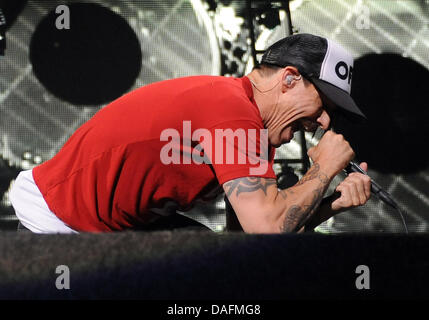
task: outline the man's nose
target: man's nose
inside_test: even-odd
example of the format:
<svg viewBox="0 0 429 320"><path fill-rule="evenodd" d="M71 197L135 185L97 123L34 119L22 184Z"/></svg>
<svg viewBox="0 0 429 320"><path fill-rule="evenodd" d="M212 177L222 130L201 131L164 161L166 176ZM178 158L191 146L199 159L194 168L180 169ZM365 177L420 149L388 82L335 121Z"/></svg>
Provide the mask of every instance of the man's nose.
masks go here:
<svg viewBox="0 0 429 320"><path fill-rule="evenodd" d="M324 131L329 129L331 120L330 117L326 111L323 111L319 118L318 117L317 121Z"/></svg>

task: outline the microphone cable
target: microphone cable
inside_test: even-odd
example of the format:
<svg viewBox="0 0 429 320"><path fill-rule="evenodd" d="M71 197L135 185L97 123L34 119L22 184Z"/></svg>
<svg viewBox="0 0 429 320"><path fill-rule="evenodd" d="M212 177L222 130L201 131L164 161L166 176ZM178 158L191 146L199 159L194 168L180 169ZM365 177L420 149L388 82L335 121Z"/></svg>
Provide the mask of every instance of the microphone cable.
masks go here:
<svg viewBox="0 0 429 320"><path fill-rule="evenodd" d="M382 201L386 204L395 209L399 214L403 224L404 228L406 234L408 234L408 229L405 221L404 216L399 206L390 194L386 191L380 186L371 178L371 192L375 195ZM343 170L347 175L352 172L357 172L369 176L358 164L353 161L351 161L349 165Z"/></svg>

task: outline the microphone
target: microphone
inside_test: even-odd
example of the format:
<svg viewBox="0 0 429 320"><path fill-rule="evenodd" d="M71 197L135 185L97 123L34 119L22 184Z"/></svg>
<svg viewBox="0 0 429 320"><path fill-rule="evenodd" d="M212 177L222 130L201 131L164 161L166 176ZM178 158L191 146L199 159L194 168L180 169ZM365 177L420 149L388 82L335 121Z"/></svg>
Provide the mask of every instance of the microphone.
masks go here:
<svg viewBox="0 0 429 320"><path fill-rule="evenodd" d="M386 191L378 184L371 178L371 193L375 195L379 199L396 210L399 214L401 218L404 227L405 233L409 234L408 233L408 228L407 228L403 214L400 209L399 206L390 194ZM357 172L368 176L368 173L361 168L356 162L350 161L349 165L343 170L347 175L353 172ZM322 137L325 132L326 131L319 127L323 133L322 132ZM316 134L317 128L315 132Z"/></svg>
<svg viewBox="0 0 429 320"><path fill-rule="evenodd" d="M398 205L391 195L386 191L371 178L371 192L375 195L382 201L388 205L396 209L400 216L406 233L408 234L408 229L406 225L404 217ZM368 175L367 172L362 169L358 164L351 160L349 164L344 170L347 175L353 172L357 172L363 174Z"/></svg>

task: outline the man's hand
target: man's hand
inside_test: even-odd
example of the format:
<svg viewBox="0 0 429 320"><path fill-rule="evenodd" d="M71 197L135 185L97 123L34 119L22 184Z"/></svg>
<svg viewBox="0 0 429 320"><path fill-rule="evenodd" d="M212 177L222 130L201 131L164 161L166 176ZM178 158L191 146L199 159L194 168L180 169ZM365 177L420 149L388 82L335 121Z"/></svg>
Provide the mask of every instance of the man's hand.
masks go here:
<svg viewBox="0 0 429 320"><path fill-rule="evenodd" d="M340 197L335 197L335 194L332 195L323 199L322 203L317 212L309 219L305 225L305 231L310 231L333 216L350 208L363 205L367 202L370 197L371 180L370 180L369 176L359 173L352 173L337 186L336 191L340 193ZM367 171L367 163L363 162L360 165L363 170Z"/></svg>
<svg viewBox="0 0 429 320"><path fill-rule="evenodd" d="M371 180L369 176L359 173L355 172L348 175L346 179L339 184L336 188L336 191L341 193L341 196L332 203L331 207L333 211L342 211L350 208L359 206L363 205L367 202L370 197L371 193ZM367 163L363 162L359 166L365 171L367 171L368 167Z"/></svg>
<svg viewBox="0 0 429 320"><path fill-rule="evenodd" d="M354 157L354 152L350 145L341 134L337 134L332 131L327 131L323 136L317 145L308 150L308 156L312 159L314 163L319 163L325 173L332 177L336 176L339 172L347 166Z"/></svg>

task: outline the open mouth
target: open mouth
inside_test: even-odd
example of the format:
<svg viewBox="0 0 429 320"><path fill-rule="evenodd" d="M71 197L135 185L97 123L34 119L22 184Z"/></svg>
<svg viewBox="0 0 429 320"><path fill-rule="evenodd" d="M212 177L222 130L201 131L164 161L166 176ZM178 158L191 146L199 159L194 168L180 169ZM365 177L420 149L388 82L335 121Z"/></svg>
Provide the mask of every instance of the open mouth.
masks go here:
<svg viewBox="0 0 429 320"><path fill-rule="evenodd" d="M311 121L307 121L303 122L299 122L295 123L292 125L292 129L294 133L297 131L302 130L308 132L315 132L319 126L319 124L315 122Z"/></svg>
<svg viewBox="0 0 429 320"><path fill-rule="evenodd" d="M301 123L296 122L292 124L292 132L294 133L304 128L303 127L301 124Z"/></svg>

